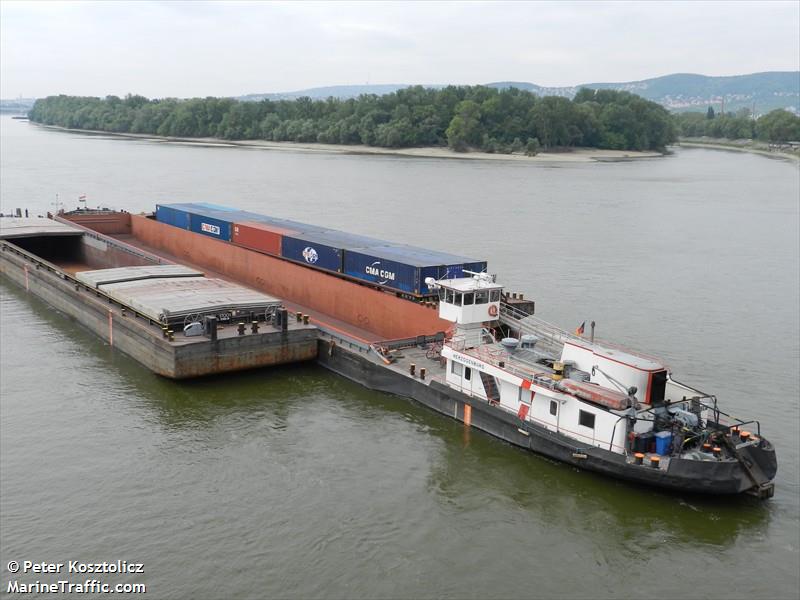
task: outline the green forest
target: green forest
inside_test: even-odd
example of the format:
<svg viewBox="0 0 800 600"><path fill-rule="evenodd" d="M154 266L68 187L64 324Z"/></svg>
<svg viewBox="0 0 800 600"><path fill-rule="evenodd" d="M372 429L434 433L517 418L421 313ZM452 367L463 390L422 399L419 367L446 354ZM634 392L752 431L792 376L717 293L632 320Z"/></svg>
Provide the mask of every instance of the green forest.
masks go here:
<svg viewBox="0 0 800 600"><path fill-rule="evenodd" d="M354 99L309 99L245 102L227 98L153 99L137 96L96 98L59 95L37 100L29 114L31 121L70 128L179 137L213 137L231 140L260 140L354 144L392 148L446 146L456 151L479 150L498 153L525 152L533 155L541 149L591 147L626 150L663 150L677 138L674 122L668 111L658 104L627 92L581 89L573 100L555 96L542 97L516 88L499 89L480 86L451 86L437 90L416 86L385 95L363 95Z"/></svg>
<svg viewBox="0 0 800 600"><path fill-rule="evenodd" d="M800 141L800 117L785 110L777 109L761 116L757 119L753 119L749 110L745 108L733 114L716 114L713 108L709 107L706 113L691 112L674 115L677 131L681 137L699 137L726 138L731 140L750 139L756 139L772 143L794 141Z"/></svg>

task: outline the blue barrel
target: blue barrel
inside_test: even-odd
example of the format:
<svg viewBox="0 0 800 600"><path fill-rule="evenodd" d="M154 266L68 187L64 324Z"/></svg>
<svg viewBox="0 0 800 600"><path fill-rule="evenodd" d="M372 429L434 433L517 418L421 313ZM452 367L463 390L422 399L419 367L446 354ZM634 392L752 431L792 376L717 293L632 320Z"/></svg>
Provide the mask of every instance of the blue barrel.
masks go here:
<svg viewBox="0 0 800 600"><path fill-rule="evenodd" d="M670 453L670 448L672 444L672 433L668 431L662 431L655 434L656 444L656 453L660 455L666 455Z"/></svg>

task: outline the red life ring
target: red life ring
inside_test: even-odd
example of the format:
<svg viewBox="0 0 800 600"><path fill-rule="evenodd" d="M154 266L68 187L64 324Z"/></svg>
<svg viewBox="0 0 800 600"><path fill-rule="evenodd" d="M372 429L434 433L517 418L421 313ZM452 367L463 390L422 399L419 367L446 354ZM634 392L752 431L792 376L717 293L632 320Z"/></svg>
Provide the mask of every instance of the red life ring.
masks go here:
<svg viewBox="0 0 800 600"><path fill-rule="evenodd" d="M493 317L496 317L498 313L498 309L496 305L492 304L489 308L488 311L489 315Z"/></svg>

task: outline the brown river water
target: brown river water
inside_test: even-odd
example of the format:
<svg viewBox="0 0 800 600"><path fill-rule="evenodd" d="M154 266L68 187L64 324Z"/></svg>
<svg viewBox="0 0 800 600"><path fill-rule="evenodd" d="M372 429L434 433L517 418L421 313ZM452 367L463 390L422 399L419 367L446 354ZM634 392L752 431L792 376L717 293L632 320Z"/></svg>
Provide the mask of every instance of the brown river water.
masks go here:
<svg viewBox="0 0 800 600"><path fill-rule="evenodd" d="M3 116L0 120L0 209L53 210L56 197L70 209L84 193L89 204L149 212L157 202L208 201L485 259L502 283L537 300L537 315L569 329L595 319L600 335L663 357L679 380L716 394L729 413L760 419L762 431L777 447L779 468L773 500L685 498L593 475L525 453L401 398L372 392L312 365L178 383L157 377L6 280L0 282L0 587L9 598L9 581L146 583L148 598L796 598L800 584L800 215L800 170L798 164L759 156L700 149L678 149L669 157L628 162L585 164L470 161L193 146L50 131ZM68 562L142 562L144 574L10 574L9 561Z"/></svg>

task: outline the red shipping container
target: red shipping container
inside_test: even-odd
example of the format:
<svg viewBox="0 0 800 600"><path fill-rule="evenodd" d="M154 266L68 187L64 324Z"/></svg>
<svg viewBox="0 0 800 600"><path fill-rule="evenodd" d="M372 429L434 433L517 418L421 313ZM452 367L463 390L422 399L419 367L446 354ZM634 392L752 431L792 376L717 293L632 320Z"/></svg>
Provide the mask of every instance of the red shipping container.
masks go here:
<svg viewBox="0 0 800 600"><path fill-rule="evenodd" d="M234 223L233 228L232 242L237 245L258 251L264 253L277 256L281 256L281 242L284 234L296 234L297 232L271 225L255 222L244 222L242 223Z"/></svg>

